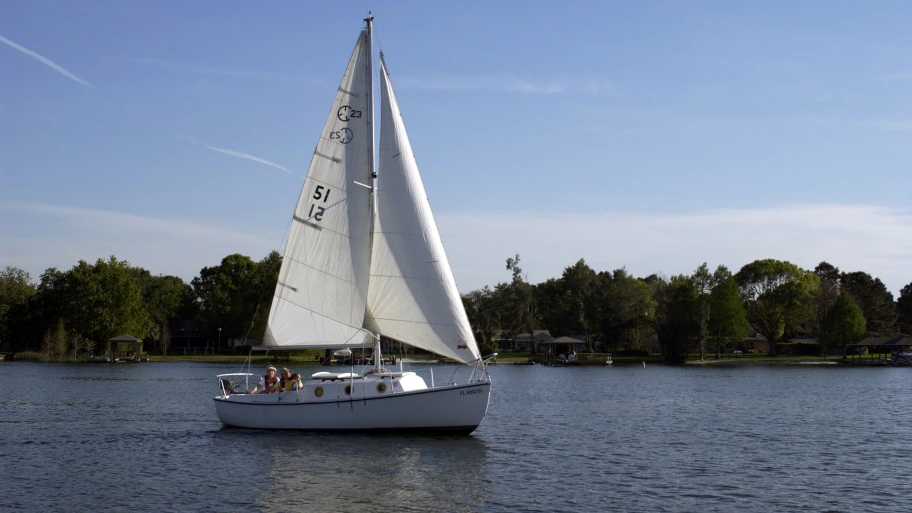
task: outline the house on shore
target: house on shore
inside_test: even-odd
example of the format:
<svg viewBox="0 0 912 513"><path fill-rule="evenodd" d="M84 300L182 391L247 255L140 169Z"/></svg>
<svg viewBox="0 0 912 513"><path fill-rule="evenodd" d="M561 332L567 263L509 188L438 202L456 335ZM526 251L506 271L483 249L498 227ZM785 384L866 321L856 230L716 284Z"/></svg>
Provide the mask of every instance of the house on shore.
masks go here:
<svg viewBox="0 0 912 513"><path fill-rule="evenodd" d="M495 333L493 340L500 351L531 351L531 345L533 340L537 349L541 343L552 340L553 338L548 330L533 330L531 337L528 331L511 335L503 329Z"/></svg>

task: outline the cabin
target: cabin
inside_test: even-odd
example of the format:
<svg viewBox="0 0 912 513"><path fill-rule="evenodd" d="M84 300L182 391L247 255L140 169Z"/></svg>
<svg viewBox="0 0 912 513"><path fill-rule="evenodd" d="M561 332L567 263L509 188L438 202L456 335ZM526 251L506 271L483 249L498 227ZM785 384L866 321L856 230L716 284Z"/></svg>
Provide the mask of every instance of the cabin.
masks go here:
<svg viewBox="0 0 912 513"><path fill-rule="evenodd" d="M500 351L531 351L531 345L533 340L536 348L540 347L542 343L552 340L553 338L548 330L534 330L531 337L528 331L511 335L503 329L495 334L493 340Z"/></svg>

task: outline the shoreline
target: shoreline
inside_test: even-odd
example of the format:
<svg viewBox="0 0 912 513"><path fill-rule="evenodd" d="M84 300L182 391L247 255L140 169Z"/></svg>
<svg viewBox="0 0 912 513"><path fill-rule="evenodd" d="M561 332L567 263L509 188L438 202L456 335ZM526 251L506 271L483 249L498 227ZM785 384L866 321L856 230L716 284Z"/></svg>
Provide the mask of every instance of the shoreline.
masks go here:
<svg viewBox="0 0 912 513"><path fill-rule="evenodd" d="M719 360L706 360L702 361L696 360L687 360L683 365L704 365L708 364L719 365L813 365L837 365L841 363L850 363L852 360L805 360L783 359L746 359L742 360L736 359L723 359Z"/></svg>

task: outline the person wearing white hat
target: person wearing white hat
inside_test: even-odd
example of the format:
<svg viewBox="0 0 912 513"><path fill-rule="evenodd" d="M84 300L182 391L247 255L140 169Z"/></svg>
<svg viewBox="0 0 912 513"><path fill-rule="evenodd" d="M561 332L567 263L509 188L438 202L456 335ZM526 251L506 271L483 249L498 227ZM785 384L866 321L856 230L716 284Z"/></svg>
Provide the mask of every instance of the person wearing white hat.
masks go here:
<svg viewBox="0 0 912 513"><path fill-rule="evenodd" d="M265 376L261 377L259 384L255 386L249 393L253 394L260 390L260 393L269 393L276 392L279 379L276 376L276 368L271 365L267 367Z"/></svg>

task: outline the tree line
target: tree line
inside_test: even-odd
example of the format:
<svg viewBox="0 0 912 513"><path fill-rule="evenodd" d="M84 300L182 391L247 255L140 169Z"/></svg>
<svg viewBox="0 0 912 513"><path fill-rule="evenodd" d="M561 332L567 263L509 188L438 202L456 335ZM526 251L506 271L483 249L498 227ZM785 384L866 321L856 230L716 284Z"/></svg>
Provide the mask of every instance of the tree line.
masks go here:
<svg viewBox="0 0 912 513"><path fill-rule="evenodd" d="M218 266L204 268L189 284L174 276L152 275L149 271L112 256L107 260L99 259L93 264L81 260L67 272L49 267L34 284L28 272L7 266L0 273L0 341L8 342L10 351L38 351L52 357L76 356L91 351L105 352L107 340L121 334L129 334L148 342L155 342L166 352L172 336L169 326L174 319L199 321L203 331L200 335L213 340L217 338L262 338L281 262L279 253L274 251L258 262L239 254L228 255Z"/></svg>
<svg viewBox="0 0 912 513"><path fill-rule="evenodd" d="M510 337L546 328L554 336L583 335L591 351L596 340L615 354L646 350L649 337L657 340L667 361L682 361L692 353L720 355L722 348L756 331L770 342L770 356L776 355L776 345L799 336L816 336L822 351L839 348L867 336L890 336L900 333L912 334L912 282L903 287L896 301L880 279L862 271L844 272L824 261L811 271L782 260L764 259L749 263L734 273L722 265L711 271L705 262L690 275L633 277L624 269L596 272L583 259L565 268L561 276L535 284L529 283L517 255L506 260L507 281L463 294L462 299L479 346L485 354L496 352L495 335L500 331ZM59 357L104 349L106 340L123 332L156 344L166 352L171 339L170 326L174 319L198 321L204 338L261 340L282 259L275 250L258 262L238 253L224 257L218 266L204 268L187 284L180 277L156 275L113 257L90 264L81 260L70 270L47 269L34 284L27 272L10 266L0 272L0 342L8 343L11 351L38 351Z"/></svg>
<svg viewBox="0 0 912 513"><path fill-rule="evenodd" d="M912 282L905 286L896 302L881 280L861 271L844 272L824 261L812 270L805 270L787 261L764 259L749 263L735 273L722 265L711 271L705 262L690 275L633 277L624 269L596 272L583 259L565 268L561 276L536 284L529 283L521 270L519 254L505 261L510 280L464 294L463 302L483 354L496 351L495 334L501 332L508 337L547 328L553 336L583 335L590 349L597 339L614 354L647 351L649 337L656 339L667 361L679 362L698 352L703 359L709 351L719 357L723 346L743 341L750 332L758 333L769 342L770 356L776 356L777 345L801 336L818 337L821 353L846 346L867 336L891 336L901 333L912 334Z"/></svg>

